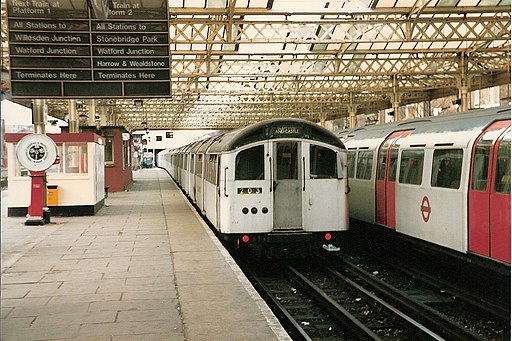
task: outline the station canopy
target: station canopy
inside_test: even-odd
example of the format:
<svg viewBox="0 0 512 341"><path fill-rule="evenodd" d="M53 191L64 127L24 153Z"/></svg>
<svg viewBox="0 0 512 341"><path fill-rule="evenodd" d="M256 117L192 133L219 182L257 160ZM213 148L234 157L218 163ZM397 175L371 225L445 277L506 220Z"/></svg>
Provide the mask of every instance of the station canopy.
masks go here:
<svg viewBox="0 0 512 341"><path fill-rule="evenodd" d="M162 0L168 11L168 80L169 94L150 96L88 96L73 98L46 98L49 114L62 119L69 111L68 105L76 103L79 112L88 115L93 102L97 115L107 115L109 124L123 125L130 131L141 129L231 129L269 118L284 117L304 118L316 122L344 118L354 114L368 114L392 107L394 103L404 104L421 102L483 88L510 83L510 31L511 7L509 0ZM9 79L9 33L6 21L6 0L2 0L2 90L4 97L10 97L12 74ZM129 3L144 7L145 0L112 0L110 4ZM13 97L14 101L29 103L30 99Z"/></svg>

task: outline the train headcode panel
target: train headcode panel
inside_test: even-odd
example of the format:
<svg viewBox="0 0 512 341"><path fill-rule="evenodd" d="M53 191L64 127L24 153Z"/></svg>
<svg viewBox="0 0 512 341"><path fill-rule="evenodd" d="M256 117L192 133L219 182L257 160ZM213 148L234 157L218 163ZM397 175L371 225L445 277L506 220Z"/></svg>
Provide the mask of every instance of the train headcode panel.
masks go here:
<svg viewBox="0 0 512 341"><path fill-rule="evenodd" d="M135 2L128 0L109 1L105 0L52 0L48 1L36 0L7 0L10 63L11 67L12 96L16 98L72 98L79 97L108 98L170 95L169 32L167 2L160 0L142 0Z"/></svg>

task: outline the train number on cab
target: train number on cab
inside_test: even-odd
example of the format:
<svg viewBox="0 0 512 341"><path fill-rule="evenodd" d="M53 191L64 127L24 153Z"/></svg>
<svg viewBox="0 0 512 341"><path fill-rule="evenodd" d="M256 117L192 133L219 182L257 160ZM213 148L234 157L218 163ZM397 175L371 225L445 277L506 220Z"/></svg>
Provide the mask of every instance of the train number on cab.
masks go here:
<svg viewBox="0 0 512 341"><path fill-rule="evenodd" d="M245 187L243 188L237 188L237 194L261 194L262 192L262 188L260 187L251 187L245 188Z"/></svg>

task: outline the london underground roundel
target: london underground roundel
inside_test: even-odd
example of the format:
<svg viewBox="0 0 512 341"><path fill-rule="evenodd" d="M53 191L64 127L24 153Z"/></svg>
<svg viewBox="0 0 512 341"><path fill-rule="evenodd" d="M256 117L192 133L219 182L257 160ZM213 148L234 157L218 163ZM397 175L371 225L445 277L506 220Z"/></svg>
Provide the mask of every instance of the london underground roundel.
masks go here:
<svg viewBox="0 0 512 341"><path fill-rule="evenodd" d="M43 171L51 167L57 159L57 148L53 140L46 135L38 134L32 134L24 137L18 142L16 150L16 156L21 165L31 171Z"/></svg>

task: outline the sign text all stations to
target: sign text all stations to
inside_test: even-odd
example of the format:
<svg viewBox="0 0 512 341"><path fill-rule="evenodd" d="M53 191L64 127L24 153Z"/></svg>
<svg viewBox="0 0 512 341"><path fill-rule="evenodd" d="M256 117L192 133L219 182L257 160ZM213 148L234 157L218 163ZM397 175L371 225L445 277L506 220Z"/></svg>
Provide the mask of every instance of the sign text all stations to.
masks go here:
<svg viewBox="0 0 512 341"><path fill-rule="evenodd" d="M67 32L71 31L98 32L131 32L135 33L139 32L150 33L164 33L168 31L168 21L125 21L121 22L107 21L93 21L90 26L88 20L47 20L25 19L9 19L9 31L63 31Z"/></svg>

